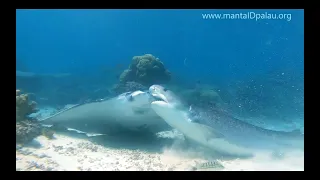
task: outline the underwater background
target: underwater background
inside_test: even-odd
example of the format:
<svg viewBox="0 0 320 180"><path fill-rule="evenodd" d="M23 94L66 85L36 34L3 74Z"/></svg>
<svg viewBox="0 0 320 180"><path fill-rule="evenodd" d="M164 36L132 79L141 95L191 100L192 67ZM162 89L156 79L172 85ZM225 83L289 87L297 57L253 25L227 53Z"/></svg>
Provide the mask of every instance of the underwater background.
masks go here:
<svg viewBox="0 0 320 180"><path fill-rule="evenodd" d="M236 99L248 99L257 106L277 107L277 111L283 110L283 113L303 117L303 95L304 47L303 10L260 10L256 11L248 10L241 10L243 13L250 12L266 12L282 14L291 14L291 19L262 19L258 20L230 19L220 20L203 18L201 14L210 13L237 13L239 10L17 10L16 17L16 45L17 69L23 66L27 71L37 73L68 73L74 76L73 80L47 80L41 85L28 85L38 87L37 91L48 89L53 86L57 88L70 88L74 90L73 95L67 103L76 103L77 99L84 98L80 91L91 91L117 83L120 73L128 67L133 56L151 54L159 58L172 74L171 82L191 86L198 83L212 85L225 90L220 95L234 91L238 88L243 88L251 81L255 81L251 88L247 88L244 97L226 97L226 101L236 101ZM240 106L246 102L232 102L231 105ZM242 82L246 84L241 87L235 83ZM43 97L47 99L54 99L59 97ZM57 96L54 92L51 96Z"/></svg>
<svg viewBox="0 0 320 180"><path fill-rule="evenodd" d="M174 91L179 93L189 105L212 106L222 109L237 117L245 119L251 123L274 129L291 130L304 128L304 10L210 10L206 9L192 10L84 10L16 10L16 70L20 72L31 72L35 76L16 75L16 88L30 95L30 99L36 101L39 108L48 107L60 108L66 105L82 103L115 96L128 91L147 89L151 84L162 84ZM279 19L223 19L205 18L209 14L218 14L253 13L259 13L288 14L287 18ZM145 71L150 73L140 74L143 70L136 70L136 75L132 74L132 68L136 59L145 59L163 64L156 70Z"/></svg>

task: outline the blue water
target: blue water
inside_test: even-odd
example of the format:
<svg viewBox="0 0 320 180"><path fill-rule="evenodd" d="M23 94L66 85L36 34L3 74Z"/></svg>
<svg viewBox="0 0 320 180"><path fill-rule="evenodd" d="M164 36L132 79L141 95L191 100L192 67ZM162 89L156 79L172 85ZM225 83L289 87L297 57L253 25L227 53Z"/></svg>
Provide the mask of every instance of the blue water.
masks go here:
<svg viewBox="0 0 320 180"><path fill-rule="evenodd" d="M285 94L300 100L300 106L294 108L291 102L283 103L275 109L292 107L285 112L290 114L299 112L299 117L303 116L303 104L303 82L304 60L304 10L201 10L16 10L16 44L17 68L22 68L22 64L28 71L38 73L70 73L78 77L77 82L63 82L70 87L85 80L89 88L94 80L98 82L98 78L85 79L105 72L104 76L99 81L95 87L102 86L103 83L116 83L118 74L129 65L134 55L152 54L160 59L164 63L166 68L172 72L174 78L191 84L200 81L204 84L212 84L226 87L236 81L247 81L262 76L271 72L275 72L276 76L290 74L295 76L284 80L287 86L273 90L275 94ZM258 20L230 19L221 20L203 19L203 14L214 13L248 13L246 12L284 14L291 14L291 20L281 19ZM270 100L271 94L263 99L255 100L260 102L268 99L269 105L280 100L276 99ZM230 104L237 106L242 103L235 102ZM121 69L116 69L119 64L124 65ZM63 83L59 81L55 84ZM75 96L74 101L78 100Z"/></svg>
<svg viewBox="0 0 320 180"><path fill-rule="evenodd" d="M215 76L225 80L239 76L250 75L278 67L289 67L299 71L303 71L303 64L304 18L302 10L287 10L267 11L275 13L292 13L292 21L280 20L206 20L202 19L201 13L212 13L216 12L227 13L234 12L229 10L101 10L17 10L16 16L17 22L17 58L25 61L31 71L38 72L56 72L67 71L71 73L83 72L88 73L93 73L98 65L110 65L121 62L126 63L135 55L150 53L159 57L171 71L178 73L184 73L184 76L200 77ZM188 68L183 67L183 61L187 57Z"/></svg>

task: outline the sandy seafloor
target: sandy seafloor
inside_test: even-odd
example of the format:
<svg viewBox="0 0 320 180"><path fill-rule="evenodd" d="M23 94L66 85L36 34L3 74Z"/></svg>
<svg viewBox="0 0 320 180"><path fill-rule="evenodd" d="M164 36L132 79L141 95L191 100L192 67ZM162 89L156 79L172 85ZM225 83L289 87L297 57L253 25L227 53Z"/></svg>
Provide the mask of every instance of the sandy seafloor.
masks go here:
<svg viewBox="0 0 320 180"><path fill-rule="evenodd" d="M258 153L254 158L246 159L216 159L224 168L213 167L205 169L199 168L198 164L213 161L201 151L190 148L185 149L177 131L159 133L160 140L144 139L139 138L123 140L111 138L104 136L93 137L89 138L84 136L75 136L68 134L56 133L53 139L48 139L42 135L38 137L28 145L22 147L17 145L16 152L16 170L19 171L187 171L194 170L201 171L205 170L220 171L250 171L254 170L265 171L274 171L278 170L295 171L304 171L304 153L300 151L295 151L287 152L280 156L275 156L270 152ZM42 117L50 114L48 108L39 112L42 113Z"/></svg>

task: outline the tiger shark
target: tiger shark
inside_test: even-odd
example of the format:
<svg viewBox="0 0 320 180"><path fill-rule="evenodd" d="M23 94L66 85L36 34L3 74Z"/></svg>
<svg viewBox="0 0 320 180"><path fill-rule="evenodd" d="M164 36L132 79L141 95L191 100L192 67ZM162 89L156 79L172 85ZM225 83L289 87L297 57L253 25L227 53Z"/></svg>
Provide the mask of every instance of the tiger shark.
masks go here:
<svg viewBox="0 0 320 180"><path fill-rule="evenodd" d="M271 150L272 152L279 151L286 149L296 148L300 150L304 148L304 134L297 130L291 132L277 131L267 129L253 125L229 115L224 112L209 108L205 109L201 109L196 107L188 107L182 103L179 99L173 92L162 86L158 85L152 85L149 89L150 94L158 98L151 103L152 109L166 122L172 127L181 132L186 138L186 139L213 150L214 151L224 155L243 157L252 157L258 150L267 151Z"/></svg>

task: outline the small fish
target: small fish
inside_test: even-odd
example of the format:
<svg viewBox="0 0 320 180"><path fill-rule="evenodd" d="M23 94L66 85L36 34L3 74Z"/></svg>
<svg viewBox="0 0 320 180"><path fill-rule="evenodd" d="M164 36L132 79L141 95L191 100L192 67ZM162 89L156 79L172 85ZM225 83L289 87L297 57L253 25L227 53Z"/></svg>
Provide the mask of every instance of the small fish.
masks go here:
<svg viewBox="0 0 320 180"><path fill-rule="evenodd" d="M212 168L217 169L223 169L224 167L221 163L215 160L211 161L210 161L203 163L198 163L196 166L197 169L208 169Z"/></svg>

